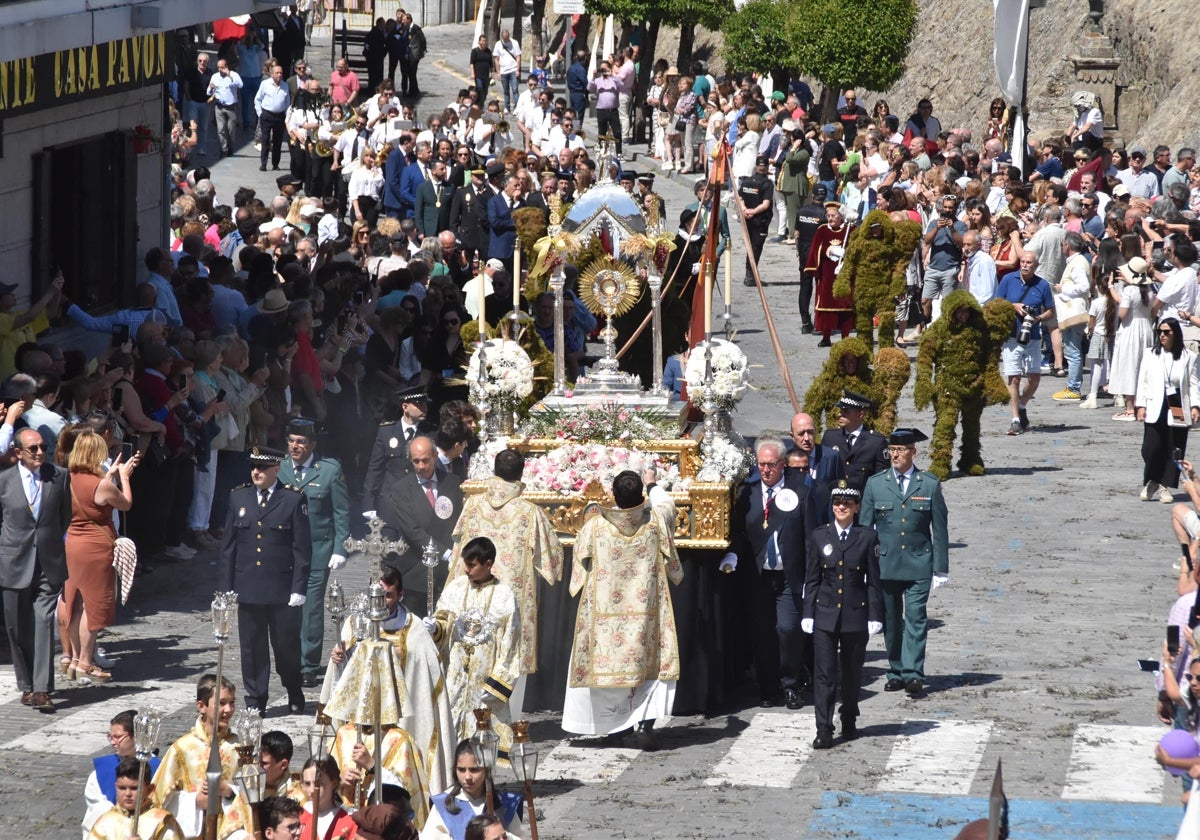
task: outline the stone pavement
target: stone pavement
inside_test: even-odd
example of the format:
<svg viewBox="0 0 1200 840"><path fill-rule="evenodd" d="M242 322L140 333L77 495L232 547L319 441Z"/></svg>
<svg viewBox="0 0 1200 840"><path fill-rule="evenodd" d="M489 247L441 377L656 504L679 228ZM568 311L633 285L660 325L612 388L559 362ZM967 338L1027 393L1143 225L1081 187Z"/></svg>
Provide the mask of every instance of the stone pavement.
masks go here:
<svg viewBox="0 0 1200 840"><path fill-rule="evenodd" d="M1015 836L1174 837L1179 786L1149 760L1160 730L1154 717L1152 678L1137 669L1136 659L1156 657L1168 608L1174 600L1173 545L1167 505L1138 502L1140 427L1110 421L1111 410L1085 411L1049 400L1058 382L1048 378L1030 409L1034 427L1023 437L1006 437L1006 408L988 408L983 417L986 478L953 477L945 486L952 538L950 583L930 598L929 693L921 699L882 693L883 653L878 639L869 646L860 741L813 755L811 711L744 709L662 722L659 753L600 747L584 739L566 740L553 715L533 715L533 738L545 750L536 791L542 838L819 837L953 837L964 820L983 815L994 766L1002 758ZM45 717L18 705L9 668L0 666L0 791L0 823L9 837L41 839L75 837L90 757L104 752L107 719L122 709L153 701L171 711L163 733L174 738L191 723L190 689L216 662L207 610L214 586L211 555L164 567L139 584L102 644L118 662L113 685L60 690L58 715ZM767 338L758 297L740 284L743 247L734 232L734 326L751 360L754 387L734 416L738 432L750 436L765 428L785 429L792 411ZM826 356L813 337L798 334L796 257L783 245L767 244L762 263L767 295L800 398ZM448 101L462 81L437 67L461 67L470 41L468 26L432 28L422 74L427 103ZM254 186L268 199L275 191L250 147L212 166L219 194L228 199L238 185ZM691 199L690 180L658 178L671 218ZM353 593L366 585L365 562L356 556L336 577ZM274 706L266 723L298 735L309 722ZM900 402L900 422L930 429L933 415L913 411L909 388ZM226 656L231 679L241 682L236 648ZM632 168L650 169L643 157Z"/></svg>

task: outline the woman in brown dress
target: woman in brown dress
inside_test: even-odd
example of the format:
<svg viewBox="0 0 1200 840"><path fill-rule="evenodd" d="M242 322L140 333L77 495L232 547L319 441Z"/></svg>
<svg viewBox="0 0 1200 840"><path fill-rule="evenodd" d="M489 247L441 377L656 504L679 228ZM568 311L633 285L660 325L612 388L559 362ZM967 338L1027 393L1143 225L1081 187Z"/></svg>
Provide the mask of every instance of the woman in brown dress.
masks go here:
<svg viewBox="0 0 1200 840"><path fill-rule="evenodd" d="M103 437L93 432L85 432L76 438L69 460L72 496L72 520L67 532L65 544L68 574L62 598L69 613L67 633L72 661L66 676L106 683L112 675L93 663L97 632L111 624L115 616L116 582L113 567L114 542L117 534L113 524L113 510L128 511L132 505L130 477L140 458L137 454L128 462L122 463L120 457L106 470L101 466L108 457L108 447Z"/></svg>

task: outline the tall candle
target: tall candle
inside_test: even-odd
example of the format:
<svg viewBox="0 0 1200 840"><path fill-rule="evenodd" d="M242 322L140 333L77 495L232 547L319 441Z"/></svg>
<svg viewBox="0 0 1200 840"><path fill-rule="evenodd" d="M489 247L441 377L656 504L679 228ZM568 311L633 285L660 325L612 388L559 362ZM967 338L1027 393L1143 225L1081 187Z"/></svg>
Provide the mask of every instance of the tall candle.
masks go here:
<svg viewBox="0 0 1200 840"><path fill-rule="evenodd" d="M704 320L706 337L712 333L712 304L713 284L715 271L714 267L710 267L705 271L704 310Z"/></svg>
<svg viewBox="0 0 1200 840"><path fill-rule="evenodd" d="M727 309L731 306L731 298L732 284L731 280L732 274L732 261L731 254L727 252L725 262L724 301Z"/></svg>
<svg viewBox="0 0 1200 840"><path fill-rule="evenodd" d="M518 311L520 308L519 304L521 291L521 242L518 237L515 241L513 260L514 274L512 279L513 293L513 311Z"/></svg>
<svg viewBox="0 0 1200 840"><path fill-rule="evenodd" d="M481 343L486 340L485 321L485 293L486 277L485 273L481 272L476 277L478 300L478 317L479 339Z"/></svg>

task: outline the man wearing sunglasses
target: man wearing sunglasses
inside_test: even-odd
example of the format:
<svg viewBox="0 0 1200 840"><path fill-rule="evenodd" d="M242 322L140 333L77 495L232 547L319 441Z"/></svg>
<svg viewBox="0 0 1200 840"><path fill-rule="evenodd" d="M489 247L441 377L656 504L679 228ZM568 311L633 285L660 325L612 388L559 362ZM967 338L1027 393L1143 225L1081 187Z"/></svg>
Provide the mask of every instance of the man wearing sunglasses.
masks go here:
<svg viewBox="0 0 1200 840"><path fill-rule="evenodd" d="M72 509L68 471L46 462L46 447L39 431L24 428L16 434L17 467L0 472L0 507L4 512L0 526L0 541L6 548L0 555L0 576L5 624L12 655L14 672L22 703L46 714L55 711L49 694L54 688L51 668L55 639L54 629L56 603L67 576L64 535L70 523Z"/></svg>

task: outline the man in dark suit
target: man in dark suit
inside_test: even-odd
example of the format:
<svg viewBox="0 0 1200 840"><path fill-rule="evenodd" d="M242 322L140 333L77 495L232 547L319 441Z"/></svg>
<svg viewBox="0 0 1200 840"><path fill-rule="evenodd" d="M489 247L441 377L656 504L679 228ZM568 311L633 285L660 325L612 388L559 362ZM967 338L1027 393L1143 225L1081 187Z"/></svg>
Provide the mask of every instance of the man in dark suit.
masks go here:
<svg viewBox="0 0 1200 840"><path fill-rule="evenodd" d="M379 515L388 525L396 530L408 546L400 556L392 555L384 559L384 566L396 567L409 583L405 588L415 596L410 602L418 615L426 615L427 595L426 569L421 558L431 542L440 560L435 588L445 583L453 538L453 530L462 509L463 499L459 478L452 474L439 474L436 468L438 458L434 441L429 437L417 436L407 445L412 469L393 484L389 495L380 494Z"/></svg>
<svg viewBox="0 0 1200 840"><path fill-rule="evenodd" d="M301 623L301 658L302 684L306 687L315 687L325 666L322 655L324 632L325 593L330 574L346 564L344 543L350 535L350 503L345 479L340 462L317 454L318 435L315 421L297 417L288 423L287 434L288 457L283 460L278 479L288 487L303 493L307 503L312 546L311 563Z"/></svg>
<svg viewBox="0 0 1200 840"><path fill-rule="evenodd" d="M807 537L816 526L816 513L801 474L786 474L784 442L775 434L763 432L756 440L755 449L759 478L746 481L738 490L732 518L731 551L721 560L720 569L728 573L738 570L751 593L754 658L763 708L785 703L789 709L801 708L801 691L808 677L811 646L800 628L803 586L807 562Z"/></svg>
<svg viewBox="0 0 1200 840"><path fill-rule="evenodd" d="M426 420L429 403L428 395L418 388L410 390L400 396L400 417L396 420L387 420L379 426L368 465L363 495L363 509L368 512L377 512L379 503L389 496L392 483L411 470L406 445L418 435L432 432L435 427Z"/></svg>
<svg viewBox="0 0 1200 840"><path fill-rule="evenodd" d="M867 413L876 406L870 398L846 389L837 404L839 410L838 429L828 429L823 436L820 444L836 451L843 461L845 477L850 485L862 492L869 478L888 467L887 443L883 436L864 425Z"/></svg>
<svg viewBox="0 0 1200 840"><path fill-rule="evenodd" d="M456 233L462 249L470 261L485 259L490 229L488 223L488 201L497 194L486 182L486 170L479 167L471 170L471 182L462 189L456 190L452 200L448 224L448 228Z"/></svg>
<svg viewBox="0 0 1200 840"><path fill-rule="evenodd" d="M922 693L925 679L924 667L927 632L927 603L930 592L948 580L948 549L947 508L938 479L928 472L916 469L913 464L917 443L928 439L924 433L914 429L895 429L888 438L891 467L868 480L859 520L862 525L874 527L878 534L880 550L880 574L883 593L885 639L889 662L885 691L905 690L913 697Z"/></svg>
<svg viewBox="0 0 1200 840"><path fill-rule="evenodd" d="M412 134L402 134L399 140L395 142L385 162L383 170L384 186L381 203L387 215L392 218L399 219L404 217L404 200L402 194L402 183L404 174L410 163L406 148L411 147ZM406 137L409 142L408 146L404 145Z"/></svg>
<svg viewBox="0 0 1200 840"><path fill-rule="evenodd" d="M814 749L827 749L833 746L833 711L839 684L842 698L841 715L843 740L852 740L857 737L858 699L868 637L882 630L883 610L879 576L878 539L873 531L854 524L860 508L861 493L842 478L831 491L834 522L816 528L809 538L809 563L805 582L802 630L812 636L813 652L814 709L817 732Z"/></svg>
<svg viewBox="0 0 1200 840"><path fill-rule="evenodd" d="M402 218L414 218L417 192L421 185L428 180L433 157L432 147L429 142L423 141L416 144L415 149L415 160L406 167L401 175L400 186L400 194L402 209Z"/></svg>
<svg viewBox="0 0 1200 840"><path fill-rule="evenodd" d="M831 520L830 491L835 483L844 477L844 463L833 449L816 443L815 425L811 415L799 413L793 417L790 425L791 437L797 451L803 454L806 461L804 468L806 472L805 483L810 489L819 522L826 525Z"/></svg>
<svg viewBox="0 0 1200 840"><path fill-rule="evenodd" d="M491 198L488 204L489 237L487 257L500 260L511 275L513 268L513 256L516 240L516 228L512 212L523 205L519 196L520 182L515 175L509 173L504 178L500 194Z"/></svg>
<svg viewBox="0 0 1200 840"><path fill-rule="evenodd" d="M269 642L274 651L276 670L287 693L290 714L302 714L305 706L300 663L300 626L309 580L312 546L307 504L303 493L285 487L278 479L283 452L256 446L250 452L251 483L232 490L218 564L219 590L238 592L238 629L247 708L256 707L264 717L267 703L270 666Z"/></svg>
<svg viewBox="0 0 1200 840"><path fill-rule="evenodd" d="M446 167L444 161L434 160L430 167L430 179L422 182L417 189L414 218L423 237L435 237L441 232L449 228L450 212L455 190L454 186L446 180Z"/></svg>
<svg viewBox="0 0 1200 840"><path fill-rule="evenodd" d="M53 689L52 661L54 652L56 604L67 576L64 536L73 514L68 472L45 461L46 447L39 431L24 428L17 433L17 466L0 472L0 582L6 630L12 654L14 672L22 703L48 714L55 710L49 694Z"/></svg>

